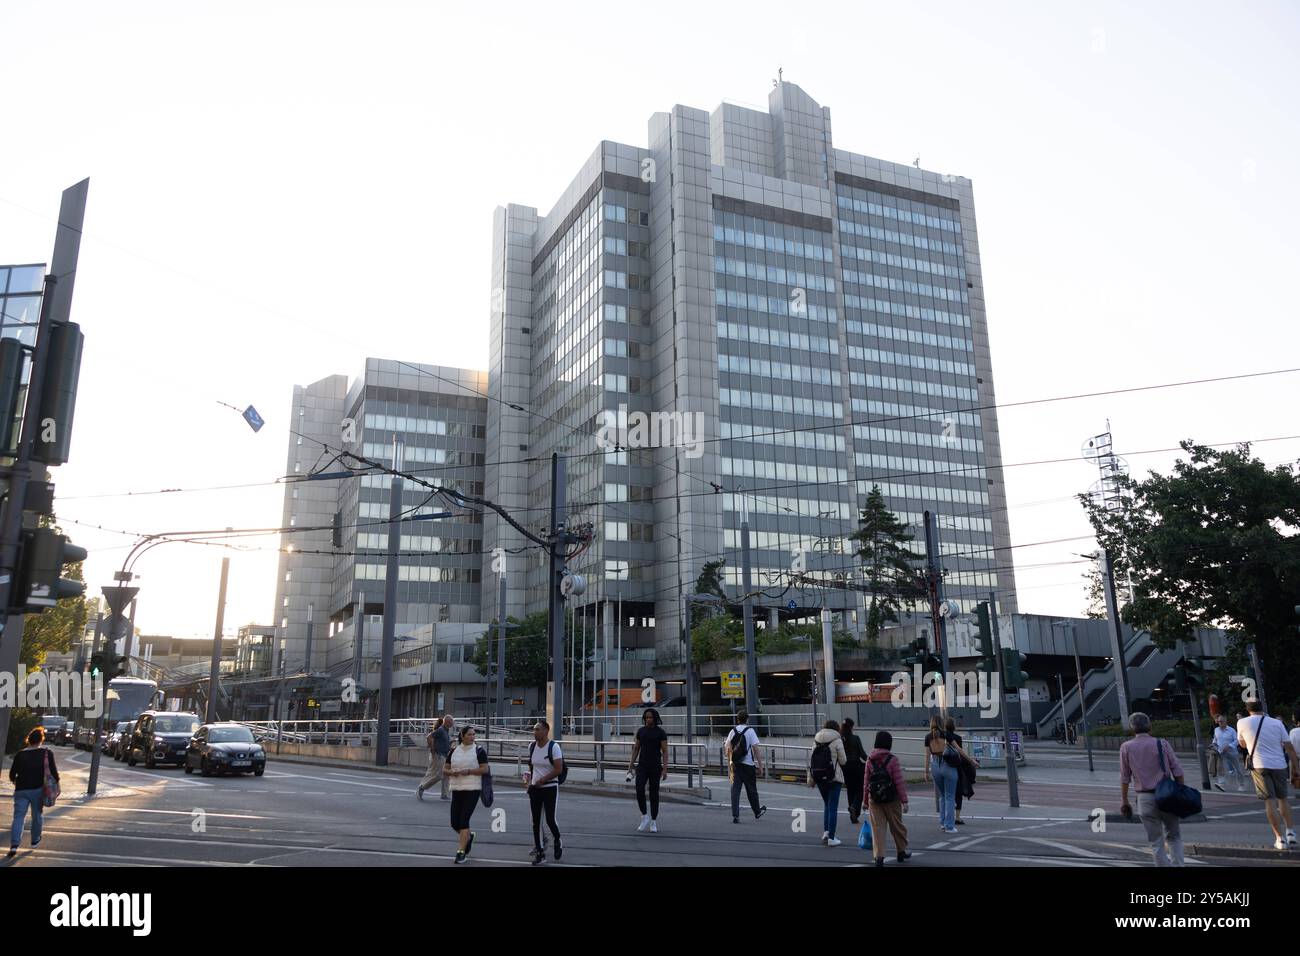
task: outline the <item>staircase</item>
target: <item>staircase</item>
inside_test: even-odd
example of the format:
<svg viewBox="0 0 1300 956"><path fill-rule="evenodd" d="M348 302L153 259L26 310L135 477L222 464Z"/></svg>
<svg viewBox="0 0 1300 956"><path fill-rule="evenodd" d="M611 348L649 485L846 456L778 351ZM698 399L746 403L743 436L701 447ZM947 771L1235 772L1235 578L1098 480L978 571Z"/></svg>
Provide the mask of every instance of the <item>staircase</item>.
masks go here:
<svg viewBox="0 0 1300 956"><path fill-rule="evenodd" d="M1082 677L1083 699L1081 707L1079 687L1071 688L1036 724L1039 739L1051 736L1063 720L1068 723L1080 723L1085 707L1089 728L1116 722L1120 718L1113 661L1103 668L1089 669ZM1164 679L1169 669L1187 653L1184 649L1162 650L1155 645L1148 630L1141 630L1132 635L1124 645L1124 655L1131 699L1147 698Z"/></svg>

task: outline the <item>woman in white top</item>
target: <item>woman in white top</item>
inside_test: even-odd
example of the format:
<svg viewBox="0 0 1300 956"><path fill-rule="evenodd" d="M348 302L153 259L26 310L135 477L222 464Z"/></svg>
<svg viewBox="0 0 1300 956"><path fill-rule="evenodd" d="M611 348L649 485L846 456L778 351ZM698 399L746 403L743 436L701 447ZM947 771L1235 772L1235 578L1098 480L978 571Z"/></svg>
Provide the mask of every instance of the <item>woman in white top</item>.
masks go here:
<svg viewBox="0 0 1300 956"><path fill-rule="evenodd" d="M451 751L446 763L445 773L451 798L451 827L458 832L459 840L455 863L463 863L471 850L475 835L470 829L470 821L474 810L480 800L483 775L488 772L489 766L486 753L475 745L475 730L471 727L465 727L460 731L459 744Z"/></svg>

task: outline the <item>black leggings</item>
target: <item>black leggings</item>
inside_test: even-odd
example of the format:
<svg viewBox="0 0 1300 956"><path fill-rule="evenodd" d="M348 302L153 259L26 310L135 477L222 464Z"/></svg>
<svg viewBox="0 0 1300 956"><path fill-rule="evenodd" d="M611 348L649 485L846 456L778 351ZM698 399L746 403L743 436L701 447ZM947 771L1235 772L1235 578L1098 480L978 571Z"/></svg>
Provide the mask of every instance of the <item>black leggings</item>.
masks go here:
<svg viewBox="0 0 1300 956"><path fill-rule="evenodd" d="M544 809L547 826L558 846L561 835L556 823L556 811L558 792L558 787L544 786L542 787L530 787L528 791L530 803L533 835L536 850L541 850L541 818Z"/></svg>
<svg viewBox="0 0 1300 956"><path fill-rule="evenodd" d="M646 788L649 784L649 815L656 821L659 810L659 796L662 767L647 768L638 766L635 779L637 804L643 816L647 813Z"/></svg>
<svg viewBox="0 0 1300 956"><path fill-rule="evenodd" d="M481 797L481 790L473 790L451 791L451 801L450 812L452 828L458 832L469 828L472 815Z"/></svg>

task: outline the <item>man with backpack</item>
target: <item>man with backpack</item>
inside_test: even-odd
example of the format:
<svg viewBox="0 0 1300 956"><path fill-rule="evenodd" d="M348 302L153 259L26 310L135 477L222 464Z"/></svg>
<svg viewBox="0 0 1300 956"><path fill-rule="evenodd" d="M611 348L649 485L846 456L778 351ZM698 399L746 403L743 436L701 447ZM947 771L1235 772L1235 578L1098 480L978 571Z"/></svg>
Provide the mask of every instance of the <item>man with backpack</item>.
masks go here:
<svg viewBox="0 0 1300 956"><path fill-rule="evenodd" d="M886 826L893 839L899 864L912 856L907 847L907 829L901 817L908 811L908 794L900 762L892 752L892 734L884 730L877 732L873 750L866 762L864 785L866 807L871 823L872 847L875 866L882 867L885 861Z"/></svg>
<svg viewBox="0 0 1300 956"><path fill-rule="evenodd" d="M1259 699L1247 703L1248 715L1237 724L1237 735L1241 743L1248 751L1247 766L1251 772L1257 797L1265 803L1266 816L1275 837L1274 848L1285 851L1297 848L1297 837L1288 800L1288 783L1300 780L1300 766L1297 762L1297 753L1281 720L1267 716Z"/></svg>
<svg viewBox="0 0 1300 956"><path fill-rule="evenodd" d="M755 819L760 818L768 809L760 804L757 788L757 775L763 768L757 732L747 724L749 714L743 709L737 712L737 724L731 731L726 739L724 748L731 771L732 780L731 793L731 804L733 823L739 824L739 801L740 791L743 785Z"/></svg>
<svg viewBox="0 0 1300 956"><path fill-rule="evenodd" d="M842 843L835 836L838 813L839 797L844 784L843 768L847 760L838 722L829 719L814 738L814 744L809 763L809 785L816 785L822 797L824 806L822 845L830 847L838 846Z"/></svg>
<svg viewBox="0 0 1300 956"><path fill-rule="evenodd" d="M524 775L530 802L534 848L531 854L534 866L540 864L546 859L541 832L541 822L543 811L554 842L553 856L558 862L561 858L563 850L561 835L556 822L556 810L559 787L568 777L559 743L550 740L550 726L544 719L534 725L534 742L529 745L529 768Z"/></svg>

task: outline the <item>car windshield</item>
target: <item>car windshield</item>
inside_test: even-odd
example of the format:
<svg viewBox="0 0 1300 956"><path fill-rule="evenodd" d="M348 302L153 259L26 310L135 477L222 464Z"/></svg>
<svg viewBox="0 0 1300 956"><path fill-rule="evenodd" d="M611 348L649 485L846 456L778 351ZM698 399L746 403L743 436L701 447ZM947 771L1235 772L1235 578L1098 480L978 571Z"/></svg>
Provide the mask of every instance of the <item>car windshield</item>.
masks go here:
<svg viewBox="0 0 1300 956"><path fill-rule="evenodd" d="M254 742L253 735L247 727L214 727L209 729L209 741L213 743L226 743L231 742L250 743Z"/></svg>
<svg viewBox="0 0 1300 956"><path fill-rule="evenodd" d="M124 721L117 724L115 731L118 733L123 733L131 730L134 722L128 721Z"/></svg>
<svg viewBox="0 0 1300 956"><path fill-rule="evenodd" d="M197 717L187 716L161 716L156 718L154 728L157 733L194 733L200 725Z"/></svg>
<svg viewBox="0 0 1300 956"><path fill-rule="evenodd" d="M66 718L61 716L48 716L41 718L41 723L45 728L63 726L66 722Z"/></svg>

